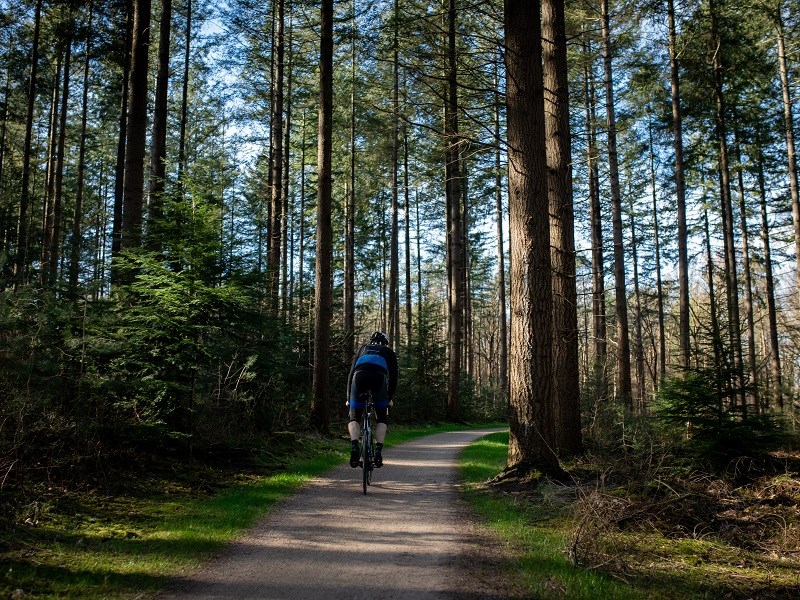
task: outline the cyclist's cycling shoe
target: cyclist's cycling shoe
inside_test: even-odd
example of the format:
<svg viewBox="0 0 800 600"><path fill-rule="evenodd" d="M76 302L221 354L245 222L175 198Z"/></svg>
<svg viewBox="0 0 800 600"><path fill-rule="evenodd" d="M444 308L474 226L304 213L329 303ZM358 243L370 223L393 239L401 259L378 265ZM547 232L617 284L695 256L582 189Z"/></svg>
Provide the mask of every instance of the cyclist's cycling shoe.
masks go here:
<svg viewBox="0 0 800 600"><path fill-rule="evenodd" d="M349 463L351 467L355 468L360 465L360 453L359 449L357 445L353 445L351 450L350 459Z"/></svg>
<svg viewBox="0 0 800 600"><path fill-rule="evenodd" d="M377 451L374 457L374 466L378 468L382 467L383 463L382 459L382 455L381 451Z"/></svg>

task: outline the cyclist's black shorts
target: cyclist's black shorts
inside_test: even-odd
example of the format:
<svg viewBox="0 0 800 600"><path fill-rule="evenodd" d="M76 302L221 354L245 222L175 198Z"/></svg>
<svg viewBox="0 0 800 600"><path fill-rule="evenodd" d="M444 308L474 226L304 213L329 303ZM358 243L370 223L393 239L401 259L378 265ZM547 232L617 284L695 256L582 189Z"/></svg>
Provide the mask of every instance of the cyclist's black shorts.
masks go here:
<svg viewBox="0 0 800 600"><path fill-rule="evenodd" d="M376 412L377 422L380 423L388 424L388 406L381 408L376 408L375 410ZM364 412L364 408L350 408L349 415L350 417L350 421L354 421L360 423Z"/></svg>
<svg viewBox="0 0 800 600"><path fill-rule="evenodd" d="M388 406L390 401L388 395L388 375L386 371L378 367L368 366L358 368L354 371L349 392L349 400L351 408L364 408L365 402L362 395L371 392L373 401L376 408L383 408Z"/></svg>

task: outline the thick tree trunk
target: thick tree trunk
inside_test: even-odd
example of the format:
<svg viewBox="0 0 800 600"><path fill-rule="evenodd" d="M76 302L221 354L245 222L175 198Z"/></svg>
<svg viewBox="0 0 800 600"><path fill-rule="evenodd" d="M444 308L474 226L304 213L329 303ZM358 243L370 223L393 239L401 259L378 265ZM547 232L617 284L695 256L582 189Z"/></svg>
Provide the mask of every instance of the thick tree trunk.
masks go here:
<svg viewBox="0 0 800 600"><path fill-rule="evenodd" d="M617 338L617 394L625 407L631 408L632 397L630 353L624 247L623 242L622 205L619 178L616 137L616 123L613 88L613 81L609 16L609 0L602 0L602 26L604 50L604 61L609 167L612 207L612 225L614 241L614 266Z"/></svg>
<svg viewBox="0 0 800 600"><path fill-rule="evenodd" d="M122 231L121 250L132 249L141 247L144 187L144 167L146 136L148 92L148 64L151 0L134 0L134 16L132 54L129 89L127 137L125 163ZM129 272L124 281L130 283L133 274Z"/></svg>
<svg viewBox="0 0 800 600"><path fill-rule="evenodd" d="M506 41L505 58L507 77L506 95L507 113L509 204L511 247L511 306L512 310L510 366L510 433L507 471L521 474L537 468L551 473L561 471L554 450L554 419L552 401L552 287L549 236L549 211L545 147L544 96L541 61L542 49L539 0L505 0L504 16Z"/></svg>
<svg viewBox="0 0 800 600"><path fill-rule="evenodd" d="M447 418L451 421L458 420L460 411L460 389L464 312L464 276L463 219L461 211L462 195L458 120L456 32L456 0L449 0L448 17L448 57L447 98L445 104L445 134L447 146L445 171L446 187L447 223L449 318Z"/></svg>
<svg viewBox="0 0 800 600"><path fill-rule="evenodd" d="M676 38L674 0L668 0L669 51L671 70L671 90L675 163L675 175L678 230L677 234L678 252L679 306L679 341L682 365L688 368L690 360L690 321L688 263L688 231L686 219L685 184L681 106L679 68Z"/></svg>
<svg viewBox="0 0 800 600"><path fill-rule="evenodd" d="M546 143L553 289L553 364L559 366L554 376L553 401L555 408L556 446L560 452L577 453L582 449L581 434L576 278L571 156L571 140L569 122L569 101L566 36L565 31L564 0L542 0L542 29Z"/></svg>
<svg viewBox="0 0 800 600"><path fill-rule="evenodd" d="M331 203L332 183L332 125L333 103L333 0L322 0L320 28L320 81L318 139L317 234L315 290L315 325L313 359L312 407L310 419L310 426L317 431L328 432L330 428L329 403L329 369L330 333L332 313L332 278L331 274L332 250Z"/></svg>

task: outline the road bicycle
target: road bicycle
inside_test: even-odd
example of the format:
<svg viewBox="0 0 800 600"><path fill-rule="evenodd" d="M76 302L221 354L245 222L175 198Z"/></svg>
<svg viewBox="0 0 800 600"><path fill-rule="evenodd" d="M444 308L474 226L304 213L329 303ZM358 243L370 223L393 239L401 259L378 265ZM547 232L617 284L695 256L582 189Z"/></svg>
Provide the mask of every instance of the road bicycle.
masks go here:
<svg viewBox="0 0 800 600"><path fill-rule="evenodd" d="M372 394L369 392L361 395L365 398L365 407L361 425L361 455L360 466L362 467L363 487L363 492L366 496L368 487L371 485L372 475L374 469L375 441L373 435L373 426L375 419L374 403L372 398Z"/></svg>

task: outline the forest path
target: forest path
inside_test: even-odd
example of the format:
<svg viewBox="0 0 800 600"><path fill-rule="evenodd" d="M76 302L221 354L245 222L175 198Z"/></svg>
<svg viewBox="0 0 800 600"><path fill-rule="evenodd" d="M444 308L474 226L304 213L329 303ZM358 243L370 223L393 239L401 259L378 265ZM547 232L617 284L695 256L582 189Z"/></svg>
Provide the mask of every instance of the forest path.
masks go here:
<svg viewBox="0 0 800 600"><path fill-rule="evenodd" d="M458 490L457 461L462 448L496 429L437 434L386 449L384 467L376 470L368 495L362 495L361 470L343 465L308 483L209 564L177 581L158 597L162 600L253 599L312 599L400 598L413 600L426 598L497 599L510 597L500 573L501 552L497 543L476 525Z"/></svg>

